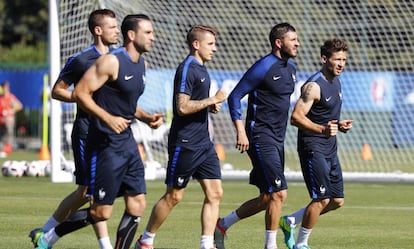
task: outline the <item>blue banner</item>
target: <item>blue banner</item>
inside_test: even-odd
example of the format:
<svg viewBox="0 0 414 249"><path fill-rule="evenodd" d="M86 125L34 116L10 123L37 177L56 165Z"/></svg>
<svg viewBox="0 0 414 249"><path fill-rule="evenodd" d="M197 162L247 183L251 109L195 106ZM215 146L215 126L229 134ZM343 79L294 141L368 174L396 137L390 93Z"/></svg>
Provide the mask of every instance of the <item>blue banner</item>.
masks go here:
<svg viewBox="0 0 414 249"><path fill-rule="evenodd" d="M341 76L343 98L343 110L352 111L389 111L393 110L395 106L394 99L394 85L395 77L394 73L380 72L344 72ZM144 109L155 110L170 110L172 103L173 82L175 70L148 70L146 75L147 83L144 94L139 102ZM210 75L212 81L210 94L213 95L219 88L223 88L229 94L245 72L214 71L210 71ZM311 75L310 73L297 73L297 84L291 98L291 105L294 105L300 95L300 88L303 84ZM247 106L247 97L245 97L242 102L245 107ZM224 103L223 108L228 108L227 104ZM154 97L160 100L155 101Z"/></svg>
<svg viewBox="0 0 414 249"><path fill-rule="evenodd" d="M398 147L411 146L414 142L414 73L376 72L345 72L341 75L343 99L343 111L380 112L387 112L391 114L391 127L386 127L392 134L393 144ZM172 110L173 81L175 70L148 70L146 74L146 86L145 91L138 104L142 109L152 112L166 112ZM12 70L8 71L0 71L0 82L6 80L10 82L11 90L20 100L26 109L42 109L42 103L41 98L43 86L43 77L47 70L35 70L19 71ZM225 89L229 94L245 72L237 71L218 71L211 70L210 74L212 82L210 95L214 95L219 88ZM300 88L312 73L297 73L297 84L291 98L291 107L295 104L300 95ZM74 108L72 104L62 104L63 110ZM242 101L243 106L247 107L247 95ZM227 102L222 105L223 110L228 109Z"/></svg>
<svg viewBox="0 0 414 249"><path fill-rule="evenodd" d="M42 100L43 80L44 74L48 74L48 70L40 70L18 71L10 71L0 71L0 82L7 80L11 83L10 84L11 91L23 104L24 108L29 109L42 109Z"/></svg>

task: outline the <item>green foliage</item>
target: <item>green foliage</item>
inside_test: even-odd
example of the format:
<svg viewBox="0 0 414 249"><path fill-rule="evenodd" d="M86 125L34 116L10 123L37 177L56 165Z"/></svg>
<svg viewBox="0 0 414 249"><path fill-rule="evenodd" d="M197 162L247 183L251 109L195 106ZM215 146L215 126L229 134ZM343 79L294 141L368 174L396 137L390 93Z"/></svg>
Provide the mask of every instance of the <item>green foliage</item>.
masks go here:
<svg viewBox="0 0 414 249"><path fill-rule="evenodd" d="M0 63L46 63L46 48L48 25L48 0L32 0L28 1L16 0L0 0L0 8L2 11L0 14L0 49L2 52L0 55Z"/></svg>
<svg viewBox="0 0 414 249"><path fill-rule="evenodd" d="M37 64L43 64L47 61L46 54L46 43L43 41L36 44L32 46L26 45L22 43L18 43L13 45L9 48L5 47L0 48L2 52L0 55L0 60L3 68L5 63L12 64L21 63L22 66L26 65L26 68L30 64L36 63ZM11 65L16 68L16 66Z"/></svg>

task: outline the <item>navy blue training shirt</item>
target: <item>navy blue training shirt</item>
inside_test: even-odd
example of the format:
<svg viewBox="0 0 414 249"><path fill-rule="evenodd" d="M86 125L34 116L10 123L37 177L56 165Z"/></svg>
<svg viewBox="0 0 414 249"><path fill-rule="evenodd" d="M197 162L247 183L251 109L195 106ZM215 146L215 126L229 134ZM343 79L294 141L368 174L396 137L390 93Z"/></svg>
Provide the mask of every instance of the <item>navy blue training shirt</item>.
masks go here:
<svg viewBox="0 0 414 249"><path fill-rule="evenodd" d="M121 116L126 119L133 120L137 105L138 98L142 95L145 87L145 65L143 56L139 59L138 63L133 62L123 46L110 53L116 56L119 62L118 78L116 80L107 82L98 90L93 95L95 102L109 113L116 116ZM118 140L131 135L131 130L127 129L120 134L117 134L98 118L94 118L94 126L102 133L109 135L115 135Z"/></svg>
<svg viewBox="0 0 414 249"><path fill-rule="evenodd" d="M76 85L82 77L85 72L90 68L101 55L100 52L96 49L95 45L91 45L91 46L76 54L69 58L64 67L60 73L59 78L61 79L69 86L73 85L76 86ZM89 114L82 110L81 108L77 107L76 117L74 126L78 128L76 130L81 138L85 138L88 131L89 123Z"/></svg>
<svg viewBox="0 0 414 249"><path fill-rule="evenodd" d="M202 147L211 143L208 130L208 108L192 114L184 116L178 116L177 109L176 97L178 93L181 93L189 95L191 100L201 100L209 97L210 86L211 82L208 72L205 66L199 63L193 56L189 55L177 68L174 80L173 114L173 118L168 139L169 146L183 146Z"/></svg>
<svg viewBox="0 0 414 249"><path fill-rule="evenodd" d="M241 99L248 93L248 102L246 122L245 128L250 142L256 142L259 140L265 142L275 142L278 144L283 144L285 137L288 117L288 113L290 106L290 97L294 90L296 79L296 68L294 64L291 60L283 60L272 53L260 59L247 71L228 97L229 108L232 121L238 120L242 120L242 116Z"/></svg>
<svg viewBox="0 0 414 249"><path fill-rule="evenodd" d="M310 77L305 84L308 82L314 82L320 86L320 99L318 102L314 102L307 116L312 122L322 125L327 125L328 121L337 120L339 123L342 103L341 83L339 77L335 77L330 83L320 71ZM298 145L302 149L308 150L312 147L312 151L317 151L329 155L336 152L337 145L336 140L336 136L328 137L323 134L319 134L299 129L298 132Z"/></svg>

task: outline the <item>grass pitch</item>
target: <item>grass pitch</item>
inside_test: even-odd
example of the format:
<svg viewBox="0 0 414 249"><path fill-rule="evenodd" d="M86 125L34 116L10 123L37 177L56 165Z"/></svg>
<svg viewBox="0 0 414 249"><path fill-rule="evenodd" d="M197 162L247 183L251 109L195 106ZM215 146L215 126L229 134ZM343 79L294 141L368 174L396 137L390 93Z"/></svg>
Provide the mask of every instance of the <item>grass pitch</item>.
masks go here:
<svg viewBox="0 0 414 249"><path fill-rule="evenodd" d="M320 249L359 248L373 249L386 248L411 249L414 244L414 188L412 184L345 183L346 195L345 206L339 210L327 214L321 217L310 238L310 247ZM71 183L51 183L48 178L36 178L26 177L20 178L0 177L0 219L2 224L0 228L1 239L0 248L11 249L32 248L30 240L27 236L30 230L43 224L66 195L75 189L75 185ZM158 232L155 244L156 248L185 249L199 247L200 227L200 209L203 197L202 192L197 182L192 181L187 189L183 200L174 210ZM262 213L241 221L228 230L228 237L226 241L227 249L248 249L263 248L264 234L264 215ZM223 181L224 194L221 204L221 217L235 209L244 201L257 195L256 188L244 181ZM54 248L68 249L83 248L99 248L92 227L87 227L62 238L55 244ZM309 200L304 184L300 182L289 182L289 195L283 211L286 214L304 206ZM153 204L159 199L165 189L163 180L147 181L148 192L146 212L138 229L137 236L143 231ZM111 235L111 242L115 244L115 235L119 220L123 212L124 204L122 199L118 199L115 204L114 214L108 224ZM278 232L278 249L285 248L283 241L283 232Z"/></svg>

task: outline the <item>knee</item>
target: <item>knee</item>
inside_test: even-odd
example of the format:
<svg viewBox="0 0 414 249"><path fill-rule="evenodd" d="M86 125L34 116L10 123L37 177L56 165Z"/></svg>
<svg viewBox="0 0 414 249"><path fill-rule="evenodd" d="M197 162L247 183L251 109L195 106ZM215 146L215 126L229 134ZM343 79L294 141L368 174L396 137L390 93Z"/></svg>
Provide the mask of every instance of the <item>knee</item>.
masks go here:
<svg viewBox="0 0 414 249"><path fill-rule="evenodd" d="M146 202L145 195L139 195L137 196L127 196L125 199L126 208L126 212L132 215L137 216L142 216L146 207Z"/></svg>
<svg viewBox="0 0 414 249"><path fill-rule="evenodd" d="M95 222L104 221L108 220L111 216L112 212L112 209L108 208L105 208L100 206L96 208L91 208L90 210L90 214L92 218Z"/></svg>
<svg viewBox="0 0 414 249"><path fill-rule="evenodd" d="M286 201L288 195L287 190L281 190L283 191L276 192L277 198L279 200L283 203Z"/></svg>
<svg viewBox="0 0 414 249"><path fill-rule="evenodd" d="M287 192L286 190L282 190L282 191L265 194L261 194L259 198L259 205L264 209L270 204L268 203L277 202L284 203L287 197Z"/></svg>
<svg viewBox="0 0 414 249"><path fill-rule="evenodd" d="M183 196L182 192L181 191L179 192L174 191L166 194L165 194L164 198L166 202L167 202L169 206L173 207L175 206L182 200Z"/></svg>
<svg viewBox="0 0 414 249"><path fill-rule="evenodd" d="M211 203L216 203L220 202L221 199L223 195L223 190L220 186L220 188L218 188L208 192L208 194L206 196L207 201Z"/></svg>
<svg viewBox="0 0 414 249"><path fill-rule="evenodd" d="M269 201L275 201L284 203L286 201L287 197L287 191L285 190L281 190L283 191L274 192L269 195Z"/></svg>
<svg viewBox="0 0 414 249"><path fill-rule="evenodd" d="M332 210L334 210L340 208L344 205L344 199L342 198L335 198L331 200Z"/></svg>

